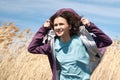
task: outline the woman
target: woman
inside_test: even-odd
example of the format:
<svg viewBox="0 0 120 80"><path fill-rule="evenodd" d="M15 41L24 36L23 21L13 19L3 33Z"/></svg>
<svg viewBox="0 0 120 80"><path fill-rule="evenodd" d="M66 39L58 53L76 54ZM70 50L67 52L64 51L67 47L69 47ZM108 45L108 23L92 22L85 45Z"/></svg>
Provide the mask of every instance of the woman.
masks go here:
<svg viewBox="0 0 120 80"><path fill-rule="evenodd" d="M54 15L50 17L50 20L47 20L44 24L38 31L35 35L28 48L28 51L32 53L44 54L48 55L48 56L53 74L53 80L57 80L56 73L56 64L54 59L54 55L55 55L56 58L59 63L61 71L59 76L60 78L59 80L85 80L90 80L90 73L89 66L90 58L87 51L80 38L78 34L79 34L79 27L83 25L85 25L86 29L91 33L95 34L96 38L95 36L94 39L96 43L98 48L109 46L112 42L112 40L103 32L98 28L91 22L89 22L89 20L78 15L73 9L69 8L65 8L58 10ZM53 50L50 45L50 41L48 39L44 44L43 42L44 38L51 28L55 31L54 43ZM53 52L54 50L54 54L53 54Z"/></svg>

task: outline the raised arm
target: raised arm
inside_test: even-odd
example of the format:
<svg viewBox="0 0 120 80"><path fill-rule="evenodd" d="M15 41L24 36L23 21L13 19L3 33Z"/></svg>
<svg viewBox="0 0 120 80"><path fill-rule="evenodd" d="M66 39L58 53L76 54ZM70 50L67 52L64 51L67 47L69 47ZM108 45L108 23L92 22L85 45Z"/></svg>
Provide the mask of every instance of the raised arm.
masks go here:
<svg viewBox="0 0 120 80"><path fill-rule="evenodd" d="M44 24L38 31L33 38L30 44L29 43L28 51L32 53L37 53L37 54L41 53L42 54L46 54L50 53L51 49L50 48L50 42L48 41L45 43L43 43L43 40L45 36L49 31L50 29L50 20L46 20Z"/></svg>
<svg viewBox="0 0 120 80"><path fill-rule="evenodd" d="M39 32L36 32L36 33L28 47L28 51L31 53L41 54L45 54L49 53L50 49L50 47L49 42L45 43L43 43L43 40L46 34L48 33L49 29L43 26L37 31Z"/></svg>
<svg viewBox="0 0 120 80"><path fill-rule="evenodd" d="M100 29L94 24L92 22L88 22L90 21L88 20L84 18L83 17L82 21L84 25L85 25L87 30L91 33L95 34L95 37L93 37L96 43L98 48L104 47L108 46L112 44L112 42L111 38L107 35Z"/></svg>

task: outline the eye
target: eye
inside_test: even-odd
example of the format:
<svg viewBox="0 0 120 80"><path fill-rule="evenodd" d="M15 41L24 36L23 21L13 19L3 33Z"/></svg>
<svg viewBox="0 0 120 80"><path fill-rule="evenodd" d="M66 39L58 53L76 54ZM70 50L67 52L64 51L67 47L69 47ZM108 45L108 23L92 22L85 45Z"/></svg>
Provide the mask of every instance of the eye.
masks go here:
<svg viewBox="0 0 120 80"><path fill-rule="evenodd" d="M59 26L57 25L61 26L65 24L64 23L60 23L58 24L54 24L54 27Z"/></svg>
<svg viewBox="0 0 120 80"><path fill-rule="evenodd" d="M59 25L64 25L64 23L59 23Z"/></svg>
<svg viewBox="0 0 120 80"><path fill-rule="evenodd" d="M54 24L54 26L57 26L59 24Z"/></svg>

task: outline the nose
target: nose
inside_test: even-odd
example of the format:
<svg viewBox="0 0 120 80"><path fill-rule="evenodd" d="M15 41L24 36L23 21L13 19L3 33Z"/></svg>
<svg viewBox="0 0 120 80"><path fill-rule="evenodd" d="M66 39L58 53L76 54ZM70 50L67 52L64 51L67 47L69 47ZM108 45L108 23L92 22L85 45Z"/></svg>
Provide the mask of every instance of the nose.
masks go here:
<svg viewBox="0 0 120 80"><path fill-rule="evenodd" d="M57 25L53 28L58 29L62 28L61 27L60 25Z"/></svg>

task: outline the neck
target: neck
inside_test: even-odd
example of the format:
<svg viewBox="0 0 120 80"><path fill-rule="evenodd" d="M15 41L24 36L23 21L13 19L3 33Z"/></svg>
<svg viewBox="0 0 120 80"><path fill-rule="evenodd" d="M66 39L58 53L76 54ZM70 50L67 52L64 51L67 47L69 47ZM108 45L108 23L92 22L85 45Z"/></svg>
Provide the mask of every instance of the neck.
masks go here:
<svg viewBox="0 0 120 80"><path fill-rule="evenodd" d="M63 36L60 38L62 42L66 42L70 40L71 39L70 35L66 36Z"/></svg>

